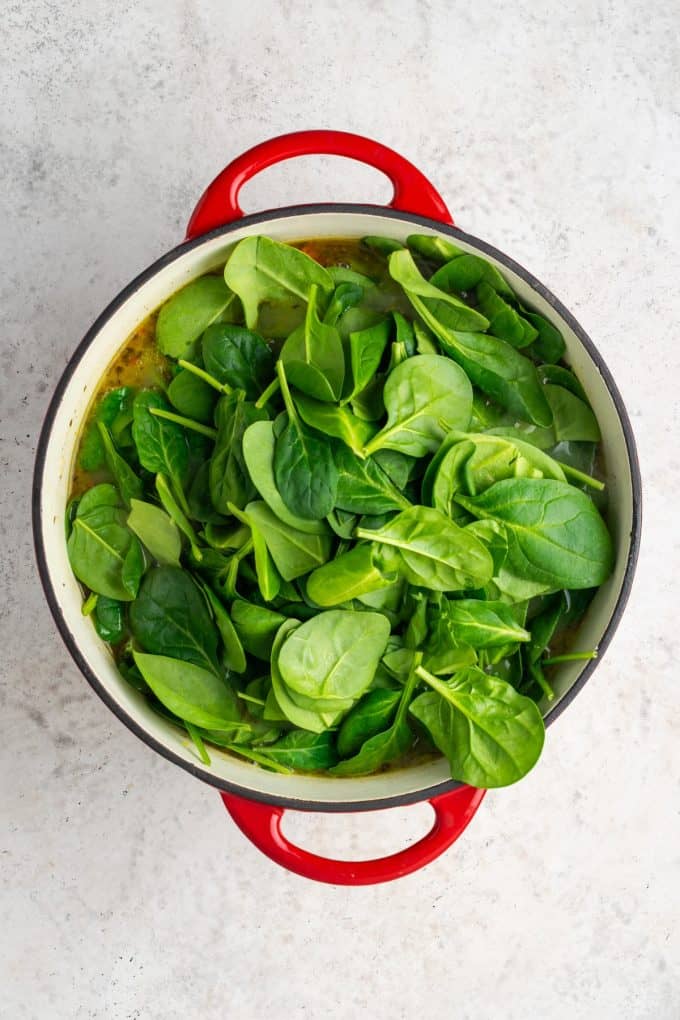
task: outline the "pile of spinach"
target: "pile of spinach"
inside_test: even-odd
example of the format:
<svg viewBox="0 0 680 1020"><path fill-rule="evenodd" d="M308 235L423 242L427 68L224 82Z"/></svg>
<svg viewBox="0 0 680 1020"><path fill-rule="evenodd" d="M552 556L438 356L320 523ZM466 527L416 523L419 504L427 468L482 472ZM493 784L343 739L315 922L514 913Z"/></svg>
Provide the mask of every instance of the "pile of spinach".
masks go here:
<svg viewBox="0 0 680 1020"><path fill-rule="evenodd" d="M221 276L203 276L166 301L157 319L156 342L168 365L163 386L117 388L101 395L80 445L80 466L94 482L69 504L66 527L69 563L87 592L83 605L101 638L112 645L122 674L162 714L186 730L203 762L210 761L206 743L278 772L311 771L346 777L370 774L411 754L442 752L454 778L483 788L510 784L526 774L541 752L545 732L538 702L553 698L550 669L561 660L593 656L594 650L562 652L560 646L614 566L612 543L601 512L603 483L595 476L599 427L579 382L562 361L565 343L551 322L522 304L496 268L441 238L414 235L405 244L376 236L354 245L357 264L319 263L295 247L257 236L237 243Z"/></svg>

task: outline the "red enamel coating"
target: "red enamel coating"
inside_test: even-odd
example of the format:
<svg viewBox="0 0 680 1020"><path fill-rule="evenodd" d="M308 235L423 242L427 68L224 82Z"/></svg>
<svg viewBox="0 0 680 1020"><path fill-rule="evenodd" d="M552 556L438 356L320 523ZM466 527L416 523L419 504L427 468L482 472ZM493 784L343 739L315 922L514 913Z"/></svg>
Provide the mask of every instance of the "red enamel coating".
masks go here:
<svg viewBox="0 0 680 1020"><path fill-rule="evenodd" d="M365 861L352 861L328 859L309 852L290 842L283 833L281 826L284 812L282 808L248 800L232 794L222 793L222 798L229 813L241 830L256 847L278 864L303 877L330 884L343 885L367 885L391 881L416 871L434 860L460 836L472 819L484 796L486 791L464 786L429 800L435 812L435 820L432 828L422 839L401 851L380 859Z"/></svg>
<svg viewBox="0 0 680 1020"><path fill-rule="evenodd" d="M441 196L423 174L410 162L393 150L375 141L352 133L325 130L313 130L285 134L256 145L232 161L209 185L194 209L187 230L187 239L192 239L240 218L243 214L238 202L239 192L244 183L261 171L281 161L300 156L324 154L348 157L372 166L384 173L394 185L394 195L389 205L392 209L424 215L452 225L453 220Z"/></svg>
<svg viewBox="0 0 680 1020"><path fill-rule="evenodd" d="M243 217L238 201L241 186L259 172L281 161L300 156L320 154L347 157L375 167L390 179L395 192L389 206L394 210L419 214L449 224L454 223L450 213L438 192L416 167L395 151L373 140L347 132L318 130L291 133L274 138L255 146L232 161L210 184L195 207L187 229L187 239L193 239ZM245 835L265 854L278 864L306 878L337 885L368 885L394 880L417 870L434 860L458 838L470 822L486 792L465 786L429 800L436 814L433 827L421 840L401 851L381 859L357 862L327 859L308 852L290 842L283 833L281 825L285 809L225 793L221 795L228 812Z"/></svg>

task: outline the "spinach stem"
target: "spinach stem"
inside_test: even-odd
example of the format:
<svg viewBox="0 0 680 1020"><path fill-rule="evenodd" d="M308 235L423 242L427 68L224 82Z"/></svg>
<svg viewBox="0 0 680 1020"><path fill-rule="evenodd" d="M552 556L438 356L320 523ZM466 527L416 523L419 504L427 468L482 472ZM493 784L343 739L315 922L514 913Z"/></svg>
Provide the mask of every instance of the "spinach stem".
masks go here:
<svg viewBox="0 0 680 1020"><path fill-rule="evenodd" d="M208 437L214 441L217 437L217 430L209 426L204 425L193 420L166 410L161 408L150 407L149 410L152 415L178 424L183 427L194 431Z"/></svg>
<svg viewBox="0 0 680 1020"><path fill-rule="evenodd" d="M98 594L92 591L83 603L81 607L81 612L84 617L89 616L95 609L98 599Z"/></svg>
<svg viewBox="0 0 680 1020"><path fill-rule="evenodd" d="M589 661L598 658L598 651L595 649L590 651L567 653L549 657L542 660L540 665L545 666L574 661Z"/></svg>
<svg viewBox="0 0 680 1020"><path fill-rule="evenodd" d="M249 748L234 744L230 744L225 747L234 753L267 767L276 772L283 774L291 774L293 770L274 761L264 753L259 753Z"/></svg>
<svg viewBox="0 0 680 1020"><path fill-rule="evenodd" d="M447 692L446 685L440 680L432 674L427 671L422 665L419 664L415 666L415 673L431 687L439 693Z"/></svg>
<svg viewBox="0 0 680 1020"><path fill-rule="evenodd" d="M185 535L189 542L192 553L199 563L202 559L202 551L196 543L196 536L188 518L178 503L171 490L169 482L163 474L157 473L155 482L157 491L162 505L181 532Z"/></svg>
<svg viewBox="0 0 680 1020"><path fill-rule="evenodd" d="M270 398L277 392L281 385L279 379L275 378L266 388L255 403L255 407L259 409L263 408Z"/></svg>
<svg viewBox="0 0 680 1020"><path fill-rule="evenodd" d="M183 359L178 359L178 363L182 368L191 373L219 392L229 395L233 391L231 386L226 383L220 383L218 380L203 369Z"/></svg>
<svg viewBox="0 0 680 1020"><path fill-rule="evenodd" d="M237 696L243 700L247 701L260 706L265 706L265 702L264 700L247 694L241 691L237 692Z"/></svg>
<svg viewBox="0 0 680 1020"><path fill-rule="evenodd" d="M204 764L209 765L211 764L211 760L200 734L196 728L191 723L184 721L185 727L198 753L200 759Z"/></svg>
<svg viewBox="0 0 680 1020"><path fill-rule="evenodd" d="M558 460L554 461L561 467L566 476L582 483L598 491L603 491L605 488L605 483L576 469L569 465Z"/></svg>
<svg viewBox="0 0 680 1020"><path fill-rule="evenodd" d="M289 418L297 423L298 419L297 412L294 406L287 379L285 373L285 369L280 357L276 364L276 369L284 402Z"/></svg>
<svg viewBox="0 0 680 1020"><path fill-rule="evenodd" d="M552 687L543 673L542 664L529 662L529 671L533 679L540 687L548 701L553 701L555 697L555 694Z"/></svg>

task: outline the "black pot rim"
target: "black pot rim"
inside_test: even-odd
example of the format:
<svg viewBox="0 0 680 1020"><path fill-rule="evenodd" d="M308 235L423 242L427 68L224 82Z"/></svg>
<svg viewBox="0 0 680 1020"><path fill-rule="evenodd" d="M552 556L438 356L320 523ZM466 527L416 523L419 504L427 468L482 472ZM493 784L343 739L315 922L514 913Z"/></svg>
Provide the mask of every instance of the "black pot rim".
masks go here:
<svg viewBox="0 0 680 1020"><path fill-rule="evenodd" d="M555 707L546 713L545 724L550 725L575 698L601 660L619 624L630 594L640 546L642 489L639 465L633 431L622 397L610 372L595 345L574 317L547 287L517 262L490 244L451 225L416 214L368 204L323 203L278 208L249 215L179 245L167 252L136 277L111 301L86 333L66 365L46 412L37 446L32 489L32 521L35 552L39 574L48 604L60 634L71 656L90 685L111 711L138 737L154 750L189 773L222 791L275 806L306 811L352 812L382 809L424 801L460 787L461 783L450 779L427 788L376 799L340 802L316 800L312 801L262 793L219 778L198 764L185 761L154 738L114 700L88 665L61 611L48 570L41 525L41 499L44 465L56 413L73 373L97 334L122 305L155 275L175 260L212 239L226 235L241 228L294 216L330 213L364 214L409 222L468 243L495 259L517 274L561 316L581 342L597 367L613 400L624 434L631 475L633 508L629 552L619 595L599 645L598 658L587 663L576 681Z"/></svg>

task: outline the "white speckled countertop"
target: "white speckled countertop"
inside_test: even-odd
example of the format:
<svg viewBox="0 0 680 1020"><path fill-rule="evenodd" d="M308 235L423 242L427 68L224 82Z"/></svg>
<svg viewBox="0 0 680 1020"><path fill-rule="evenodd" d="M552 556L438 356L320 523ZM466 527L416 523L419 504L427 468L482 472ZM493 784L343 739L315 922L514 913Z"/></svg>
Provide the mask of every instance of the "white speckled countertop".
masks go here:
<svg viewBox="0 0 680 1020"><path fill-rule="evenodd" d="M222 2L218 0L9 2L3 7L2 105L2 471L2 683L0 1016L9 1020L173 1020L189 1017L253 1020L279 1014L294 1020L433 1017L479 1020L675 1020L680 1014L680 683L679 428L680 53L675 5L662 2L478 2ZM129 279L178 240L200 190L230 158L267 136L303 127L336 127L372 135L411 157L442 191L461 226L510 253L544 280L584 324L615 374L635 427L645 484L645 532L636 584L623 625L594 677L549 734L543 760L526 781L490 796L460 842L427 870L389 886L349 890L312 884L280 870L252 848L229 821L216 794L147 749L98 701L65 653L35 575L29 519L30 480L37 432L53 386L78 340L104 305ZM309 157L266 173L243 191L248 210L316 199L383 201L390 189L373 170ZM311 848L367 856L397 848L428 825L427 807L371 815L291 818L288 830Z"/></svg>

